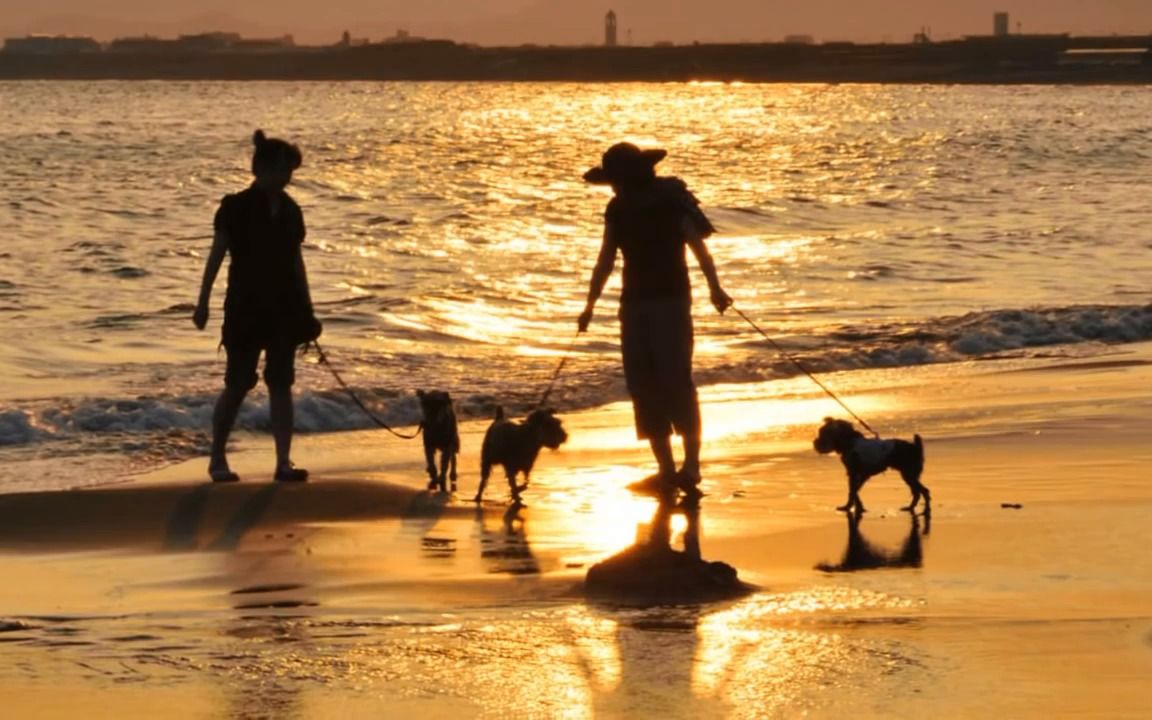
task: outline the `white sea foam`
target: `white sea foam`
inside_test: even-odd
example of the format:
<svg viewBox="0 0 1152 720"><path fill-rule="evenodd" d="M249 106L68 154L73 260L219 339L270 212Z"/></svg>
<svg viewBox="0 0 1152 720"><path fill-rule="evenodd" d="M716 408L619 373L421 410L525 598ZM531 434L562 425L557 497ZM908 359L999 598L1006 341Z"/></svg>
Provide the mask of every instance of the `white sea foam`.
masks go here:
<svg viewBox="0 0 1152 720"><path fill-rule="evenodd" d="M43 438L47 433L33 426L30 417L24 412L18 410L0 411L0 446L29 443Z"/></svg>

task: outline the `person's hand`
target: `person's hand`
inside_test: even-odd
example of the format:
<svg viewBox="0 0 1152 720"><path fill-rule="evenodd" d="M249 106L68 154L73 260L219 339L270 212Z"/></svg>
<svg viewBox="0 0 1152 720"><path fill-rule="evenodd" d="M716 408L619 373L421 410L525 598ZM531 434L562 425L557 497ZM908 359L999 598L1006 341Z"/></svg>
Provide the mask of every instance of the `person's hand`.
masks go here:
<svg viewBox="0 0 1152 720"><path fill-rule="evenodd" d="M205 328L209 317L209 310L207 305L202 303L197 305L193 313L192 318L193 322L197 329L202 330Z"/></svg>
<svg viewBox="0 0 1152 720"><path fill-rule="evenodd" d="M593 308L586 308L580 315L578 318L578 330L581 334L586 331L593 317Z"/></svg>
<svg viewBox="0 0 1152 720"><path fill-rule="evenodd" d="M713 305L719 313L723 314L727 309L733 305L733 299L725 292L719 288L714 288L711 293L711 301Z"/></svg>
<svg viewBox="0 0 1152 720"><path fill-rule="evenodd" d="M306 323L306 342L313 342L319 338L322 333L323 329L322 323L313 315L309 317Z"/></svg>

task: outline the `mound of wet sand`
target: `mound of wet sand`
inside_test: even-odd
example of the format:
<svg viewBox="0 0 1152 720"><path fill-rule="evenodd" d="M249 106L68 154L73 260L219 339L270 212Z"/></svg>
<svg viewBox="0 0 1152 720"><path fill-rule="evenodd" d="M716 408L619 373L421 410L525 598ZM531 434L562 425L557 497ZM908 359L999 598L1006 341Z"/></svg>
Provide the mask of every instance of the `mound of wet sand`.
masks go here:
<svg viewBox="0 0 1152 720"><path fill-rule="evenodd" d="M590 599L629 604L678 604L712 602L740 597L755 591L755 587L740 580L736 569L727 563L716 561L710 562L659 544L640 544L631 547L595 565L588 571L585 582L585 593Z"/></svg>

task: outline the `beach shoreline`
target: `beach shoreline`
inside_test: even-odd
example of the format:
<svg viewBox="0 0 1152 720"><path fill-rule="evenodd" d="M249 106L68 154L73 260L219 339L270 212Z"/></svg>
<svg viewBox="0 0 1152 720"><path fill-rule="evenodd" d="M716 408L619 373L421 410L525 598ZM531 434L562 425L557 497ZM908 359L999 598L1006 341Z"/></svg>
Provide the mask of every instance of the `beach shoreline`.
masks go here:
<svg viewBox="0 0 1152 720"><path fill-rule="evenodd" d="M177 703L176 717L236 716L236 694L251 694L290 717L367 717L385 707L413 717L464 716L682 717L892 716L1141 716L1146 710L1145 678L1152 669L1152 567L1143 556L1152 497L1145 485L1151 400L1137 390L1152 379L1152 344L1113 347L1098 358L1013 360L834 375L825 379L877 427L924 434L934 503L930 519L898 511L908 493L892 473L872 479L862 494L870 510L856 526L832 508L843 500L844 480L837 460L811 452L809 436L830 403L796 381L703 389L708 434L703 556L730 563L761 590L745 600L706 606L624 609L584 602L579 587L588 566L635 540L653 506L621 489L648 470L623 405L566 417L571 445L542 457L524 511L510 515L497 493L482 507L427 495L415 448L368 433L302 438L299 453L317 461L314 483L277 487L259 474L271 451L265 438L241 438L236 457L245 481L229 488L205 485L199 460L107 488L0 496L0 562L9 580L0 592L0 686L20 717L58 717L79 711L95 689L108 698L104 717L139 717L156 701ZM461 468L470 468L484 423L468 423ZM525 661L539 651L554 658L548 673L523 673ZM470 469L461 479L461 497L469 495Z"/></svg>

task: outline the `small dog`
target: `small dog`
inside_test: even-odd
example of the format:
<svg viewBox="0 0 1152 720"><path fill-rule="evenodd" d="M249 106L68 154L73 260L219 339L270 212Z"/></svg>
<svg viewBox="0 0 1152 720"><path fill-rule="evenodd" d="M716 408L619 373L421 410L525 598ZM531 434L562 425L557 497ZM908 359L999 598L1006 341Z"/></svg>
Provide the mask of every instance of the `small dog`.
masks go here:
<svg viewBox="0 0 1152 720"><path fill-rule="evenodd" d="M520 503L522 491L527 487L531 471L541 448L546 447L555 450L567 440L568 436L553 409L538 409L529 414L523 422L519 423L506 420L502 408L498 407L494 420L487 430L483 441L481 455L481 480L474 502L480 502L492 470L493 465L503 465L514 503ZM522 472L524 477L524 484L517 485L516 478Z"/></svg>
<svg viewBox="0 0 1152 720"><path fill-rule="evenodd" d="M420 426L423 432L423 443L430 490L448 491L446 480L450 480L452 493L457 490L457 456L460 450L460 443L457 420L449 393L435 390L431 391L416 390L423 416ZM438 471L434 454L440 452L440 466Z"/></svg>
<svg viewBox="0 0 1152 720"><path fill-rule="evenodd" d="M847 504L836 508L841 511L861 513L866 512L858 492L869 478L891 468L899 471L912 493L912 502L902 509L913 513L922 495L925 501L924 514L930 514L930 491L920 481L924 466L924 453L922 439L916 434L913 441L868 439L847 421L826 417L813 444L816 451L822 454L838 452L848 475L849 492Z"/></svg>

